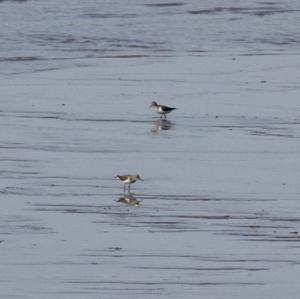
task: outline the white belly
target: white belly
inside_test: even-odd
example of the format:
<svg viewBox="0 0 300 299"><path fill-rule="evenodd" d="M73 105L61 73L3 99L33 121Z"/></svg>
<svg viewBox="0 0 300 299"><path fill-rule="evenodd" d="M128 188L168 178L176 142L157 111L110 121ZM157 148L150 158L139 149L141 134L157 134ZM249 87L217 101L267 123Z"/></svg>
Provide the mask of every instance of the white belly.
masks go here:
<svg viewBox="0 0 300 299"><path fill-rule="evenodd" d="M164 114L165 113L162 109L161 107L158 107L154 110L156 110L156 112L160 114Z"/></svg>

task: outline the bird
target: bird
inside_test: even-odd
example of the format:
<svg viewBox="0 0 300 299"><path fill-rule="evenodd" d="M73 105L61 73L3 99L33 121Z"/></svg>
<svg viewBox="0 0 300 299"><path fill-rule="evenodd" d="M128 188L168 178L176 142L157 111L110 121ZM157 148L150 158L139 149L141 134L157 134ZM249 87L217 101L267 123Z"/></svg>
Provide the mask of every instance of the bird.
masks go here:
<svg viewBox="0 0 300 299"><path fill-rule="evenodd" d="M153 107L156 113L161 114L161 118L167 119L166 114L167 114L176 109L176 108L163 105L161 105L155 101L153 101L150 106L151 107Z"/></svg>
<svg viewBox="0 0 300 299"><path fill-rule="evenodd" d="M116 177L122 181L124 185L124 194L125 192L125 187L127 183L128 187L128 191L130 192L130 186L131 184L136 182L138 180L144 181L143 180L140 176L139 174L132 175L128 174L126 175L117 175Z"/></svg>

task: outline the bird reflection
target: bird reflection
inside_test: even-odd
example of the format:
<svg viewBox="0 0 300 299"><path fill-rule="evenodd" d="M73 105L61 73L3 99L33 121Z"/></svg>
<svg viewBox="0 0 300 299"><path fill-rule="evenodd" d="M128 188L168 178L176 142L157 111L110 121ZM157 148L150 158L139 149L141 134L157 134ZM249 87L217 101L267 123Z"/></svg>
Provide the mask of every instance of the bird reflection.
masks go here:
<svg viewBox="0 0 300 299"><path fill-rule="evenodd" d="M124 196L119 198L120 199L116 202L120 202L128 205L137 206L135 207L139 206L140 202L140 201L135 198L132 193L127 193L129 194L124 194Z"/></svg>
<svg viewBox="0 0 300 299"><path fill-rule="evenodd" d="M172 128L174 125L174 123L168 120L164 119L159 119L154 122L154 126L151 131L151 132L156 133L157 133L164 130L168 130L172 129Z"/></svg>

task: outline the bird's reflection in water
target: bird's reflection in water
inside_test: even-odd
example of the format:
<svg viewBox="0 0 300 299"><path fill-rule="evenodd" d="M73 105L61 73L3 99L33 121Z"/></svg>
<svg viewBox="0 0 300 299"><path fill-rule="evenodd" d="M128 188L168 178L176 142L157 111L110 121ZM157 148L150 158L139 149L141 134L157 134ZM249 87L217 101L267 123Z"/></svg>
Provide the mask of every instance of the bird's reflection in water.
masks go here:
<svg viewBox="0 0 300 299"><path fill-rule="evenodd" d="M159 133L161 131L168 130L172 129L174 125L175 124L170 121L165 119L159 119L154 122L154 126L151 131L151 132L155 133Z"/></svg>
<svg viewBox="0 0 300 299"><path fill-rule="evenodd" d="M124 194L124 196L119 198L120 199L116 202L120 202L128 205L137 206L135 207L139 206L140 202L140 201L135 198L132 193L127 193L129 194Z"/></svg>

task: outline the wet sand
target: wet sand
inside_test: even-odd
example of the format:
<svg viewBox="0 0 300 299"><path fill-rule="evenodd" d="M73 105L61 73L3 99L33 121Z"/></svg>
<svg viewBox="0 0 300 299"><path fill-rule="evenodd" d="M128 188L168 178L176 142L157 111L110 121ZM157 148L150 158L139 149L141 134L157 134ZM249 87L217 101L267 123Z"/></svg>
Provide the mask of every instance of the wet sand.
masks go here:
<svg viewBox="0 0 300 299"><path fill-rule="evenodd" d="M210 56L194 53L183 59L170 57L125 59L99 59L94 67L39 72L1 79L1 99L0 124L1 176L0 261L1 265L0 292L1 298L157 298L298 298L300 269L300 219L299 186L300 152L299 55L272 55ZM140 173L144 181L132 185L133 196L141 201L138 208L117 201L123 196L123 185L113 177L121 173ZM168 116L168 121L163 122L148 108L153 99L178 108Z"/></svg>

